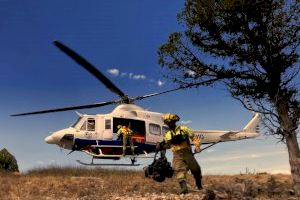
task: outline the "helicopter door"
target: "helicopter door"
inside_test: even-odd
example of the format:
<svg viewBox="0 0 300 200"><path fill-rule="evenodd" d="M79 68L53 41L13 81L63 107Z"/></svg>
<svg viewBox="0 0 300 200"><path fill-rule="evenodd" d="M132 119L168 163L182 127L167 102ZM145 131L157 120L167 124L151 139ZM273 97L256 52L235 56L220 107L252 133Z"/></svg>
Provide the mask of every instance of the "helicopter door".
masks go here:
<svg viewBox="0 0 300 200"><path fill-rule="evenodd" d="M155 143L162 140L162 130L160 125L159 124L149 123L149 133L147 135L147 142Z"/></svg>
<svg viewBox="0 0 300 200"><path fill-rule="evenodd" d="M112 130L112 122L111 118L104 118L104 128L102 136L103 141L104 140L111 140L113 139Z"/></svg>
<svg viewBox="0 0 300 200"><path fill-rule="evenodd" d="M144 143L145 143L145 138L146 132L145 125L145 121L132 119L122 118L118 118L114 117L113 120L113 132L115 136L118 130L118 125L127 126L133 131L133 135L132 138L133 142ZM117 138L115 137L114 139L116 140Z"/></svg>

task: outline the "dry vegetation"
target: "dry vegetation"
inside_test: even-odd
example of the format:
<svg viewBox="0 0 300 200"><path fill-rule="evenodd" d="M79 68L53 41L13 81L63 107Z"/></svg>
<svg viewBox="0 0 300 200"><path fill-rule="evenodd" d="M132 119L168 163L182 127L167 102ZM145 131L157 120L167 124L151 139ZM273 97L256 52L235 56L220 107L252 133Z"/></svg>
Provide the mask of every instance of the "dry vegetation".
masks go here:
<svg viewBox="0 0 300 200"><path fill-rule="evenodd" d="M286 175L252 174L248 174L229 176L204 176L204 183L205 190L201 191L194 190L186 195L178 195L178 185L175 179L168 179L162 183L158 183L149 178L145 178L142 171L134 171L128 170L126 171L102 169L64 168L55 167L44 169L38 169L30 171L25 174L0 173L0 200L21 199L21 200L34 199L86 199L90 200L95 199L146 199L242 199L296 199L293 195L290 176ZM191 176L189 179L189 187L191 190L195 187Z"/></svg>

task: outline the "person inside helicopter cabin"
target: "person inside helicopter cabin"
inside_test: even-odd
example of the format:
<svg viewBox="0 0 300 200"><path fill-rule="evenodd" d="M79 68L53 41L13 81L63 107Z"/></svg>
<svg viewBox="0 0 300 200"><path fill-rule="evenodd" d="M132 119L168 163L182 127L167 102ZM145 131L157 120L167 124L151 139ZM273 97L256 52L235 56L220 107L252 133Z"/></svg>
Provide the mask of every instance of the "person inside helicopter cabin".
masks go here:
<svg viewBox="0 0 300 200"><path fill-rule="evenodd" d="M123 138L123 152L122 156L125 156L126 154L126 147L128 140L130 145L132 155L134 155L134 146L132 138L133 134L133 131L127 126L118 125L117 128L118 128L117 135L117 136L119 140L122 136Z"/></svg>
<svg viewBox="0 0 300 200"><path fill-rule="evenodd" d="M169 127L169 131L166 132L163 143L162 142L157 145L157 150L162 150L167 148L171 148L173 155L173 166L175 174L181 188L180 193L183 194L188 193L188 190L186 181L186 177L188 170L191 170L196 183L196 185L199 190L203 189L202 184L202 178L201 169L198 163L194 157L192 151L190 144L190 138L195 146L195 151L196 153L200 152L201 139L195 136L192 130L185 126L177 126L176 122L180 120L179 116L174 114L168 113L163 116L163 120L165 124Z"/></svg>

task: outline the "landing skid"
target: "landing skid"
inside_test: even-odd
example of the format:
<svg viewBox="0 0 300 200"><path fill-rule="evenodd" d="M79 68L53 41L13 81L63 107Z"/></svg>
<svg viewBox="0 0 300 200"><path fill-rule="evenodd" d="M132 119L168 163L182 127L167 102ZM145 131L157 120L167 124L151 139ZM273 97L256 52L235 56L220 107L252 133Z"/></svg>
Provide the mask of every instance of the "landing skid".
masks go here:
<svg viewBox="0 0 300 200"><path fill-rule="evenodd" d="M91 163L86 163L79 160L76 160L78 163L83 165L90 166L138 166L141 164L135 164L136 160L137 157L135 156L129 156L131 163L131 164L114 163L102 163L96 164L94 163L94 159L99 159L99 157L92 157L92 159ZM123 157L122 155L119 156ZM127 155L126 157L128 157Z"/></svg>
<svg viewBox="0 0 300 200"><path fill-rule="evenodd" d="M78 161L76 162L82 165L89 166L138 166L141 164L135 164L133 163L134 164L130 164L114 163L102 163L96 164L92 162L93 163L86 163L79 160L75 160Z"/></svg>

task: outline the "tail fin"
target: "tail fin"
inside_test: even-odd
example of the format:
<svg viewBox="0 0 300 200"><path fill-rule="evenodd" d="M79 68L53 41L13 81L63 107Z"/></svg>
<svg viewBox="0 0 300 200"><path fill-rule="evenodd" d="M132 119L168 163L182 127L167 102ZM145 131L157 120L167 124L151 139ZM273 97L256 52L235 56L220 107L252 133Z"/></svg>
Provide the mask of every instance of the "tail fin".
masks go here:
<svg viewBox="0 0 300 200"><path fill-rule="evenodd" d="M254 133L255 132L259 132L258 125L259 127L260 120L261 118L259 113L255 113L253 117L250 121L243 129L245 132L250 132Z"/></svg>

